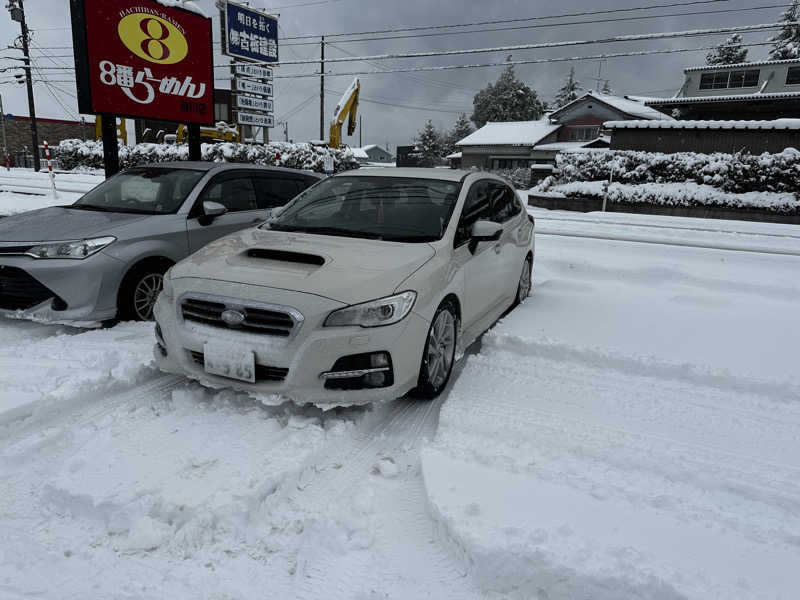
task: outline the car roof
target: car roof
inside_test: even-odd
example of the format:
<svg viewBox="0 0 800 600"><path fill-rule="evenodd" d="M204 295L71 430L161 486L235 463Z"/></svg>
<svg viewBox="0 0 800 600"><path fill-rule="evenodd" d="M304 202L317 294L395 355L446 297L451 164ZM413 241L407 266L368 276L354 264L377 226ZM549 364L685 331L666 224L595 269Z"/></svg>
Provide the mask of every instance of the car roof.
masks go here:
<svg viewBox="0 0 800 600"><path fill-rule="evenodd" d="M130 168L165 168L209 171L213 170L220 171L242 169L260 170L270 172L277 172L291 174L301 174L318 178L322 178L321 174L311 171L248 163L223 163L208 161L174 161L172 162L163 162L142 164Z"/></svg>
<svg viewBox="0 0 800 600"><path fill-rule="evenodd" d="M351 170L339 173L335 176L382 177L412 178L421 179L439 180L460 182L466 177L474 172L473 171L447 168L377 168L361 169Z"/></svg>

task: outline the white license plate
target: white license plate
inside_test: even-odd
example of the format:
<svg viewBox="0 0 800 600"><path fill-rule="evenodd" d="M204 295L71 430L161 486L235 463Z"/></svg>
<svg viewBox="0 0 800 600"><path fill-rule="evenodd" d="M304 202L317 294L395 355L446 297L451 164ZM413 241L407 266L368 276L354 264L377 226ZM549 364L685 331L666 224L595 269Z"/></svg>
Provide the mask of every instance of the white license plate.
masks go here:
<svg viewBox="0 0 800 600"><path fill-rule="evenodd" d="M253 351L244 350L237 346L211 342L205 342L204 347L204 368L206 373L233 379L255 383L255 356Z"/></svg>

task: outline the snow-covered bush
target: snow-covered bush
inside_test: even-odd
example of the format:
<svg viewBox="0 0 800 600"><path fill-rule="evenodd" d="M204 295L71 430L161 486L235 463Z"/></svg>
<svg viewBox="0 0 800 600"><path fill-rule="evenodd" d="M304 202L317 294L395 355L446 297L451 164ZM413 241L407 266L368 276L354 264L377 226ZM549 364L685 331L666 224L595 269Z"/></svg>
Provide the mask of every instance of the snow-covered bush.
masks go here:
<svg viewBox="0 0 800 600"><path fill-rule="evenodd" d="M681 183L649 183L635 184L613 183L609 185L607 181L581 181L552 186L548 191L562 193L565 197L606 198L609 203L625 202L672 206L700 206L734 208L752 208L763 209L780 213L800 213L800 200L796 194L788 192L757 192L735 193L726 192L714 187L689 181Z"/></svg>
<svg viewBox="0 0 800 600"><path fill-rule="evenodd" d="M716 153L712 154L686 153L667 154L638 151L613 151L594 153L565 153L558 156L558 165L561 171L561 182L592 181L606 181L613 175L613 180L630 184L653 183L680 183L688 181L712 186L728 192L738 193L755 191L788 192L797 192L800 179L800 151L788 149L781 153L755 155L742 153L732 154Z"/></svg>
<svg viewBox="0 0 800 600"><path fill-rule="evenodd" d="M236 162L269 165L324 172L324 158L329 155L333 155L335 172L358 168L359 164L349 150L337 150L303 143L297 144L276 142L264 145L256 145L229 143L205 144L201 146L203 160L218 162ZM153 163L188 160L188 145L184 144L178 145L144 143L133 146L120 146L119 151L120 163L123 169L147 163ZM60 166L65 169L86 168L103 168L103 145L101 141L85 141L77 140L63 140L55 150Z"/></svg>
<svg viewBox="0 0 800 600"><path fill-rule="evenodd" d="M499 169L491 170L491 173L501 176L511 181L517 189L526 189L530 187L531 177L531 171L527 168L518 168L514 169Z"/></svg>

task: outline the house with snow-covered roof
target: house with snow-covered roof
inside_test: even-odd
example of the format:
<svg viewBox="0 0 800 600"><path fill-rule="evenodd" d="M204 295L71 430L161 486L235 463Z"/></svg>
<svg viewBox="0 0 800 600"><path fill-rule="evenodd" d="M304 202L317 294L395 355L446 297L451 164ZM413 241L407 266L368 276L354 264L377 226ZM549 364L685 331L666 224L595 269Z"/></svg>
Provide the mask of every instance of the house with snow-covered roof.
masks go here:
<svg viewBox="0 0 800 600"><path fill-rule="evenodd" d="M671 118L638 102L619 97L589 91L581 97L535 121L488 123L456 144L461 154L461 168L509 169L538 167L544 165L554 165L556 156L562 152L608 149L610 140L602 131L603 123L610 120L645 119L656 119L671 120Z"/></svg>
<svg viewBox="0 0 800 600"><path fill-rule="evenodd" d="M375 144L363 146L361 149L367 156L369 162L389 163L394 162L395 158L389 151Z"/></svg>
<svg viewBox="0 0 800 600"><path fill-rule="evenodd" d="M769 60L734 64L691 67L684 69L684 82L674 96L669 98L636 98L649 107L672 115L683 120L770 120L800 116L800 59L785 60Z"/></svg>

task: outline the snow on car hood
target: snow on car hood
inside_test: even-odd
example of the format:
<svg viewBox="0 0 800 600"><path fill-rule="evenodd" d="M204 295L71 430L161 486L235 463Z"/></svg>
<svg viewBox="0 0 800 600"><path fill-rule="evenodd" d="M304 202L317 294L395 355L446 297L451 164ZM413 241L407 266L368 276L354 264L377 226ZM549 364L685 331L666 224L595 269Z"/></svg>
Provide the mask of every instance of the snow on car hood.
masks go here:
<svg viewBox="0 0 800 600"><path fill-rule="evenodd" d="M401 283L435 255L434 247L426 243L401 243L333 236L249 229L225 237L213 242L172 268L172 277L176 279L190 277L263 286L314 294L349 304L357 303L392 294Z"/></svg>
<svg viewBox="0 0 800 600"><path fill-rule="evenodd" d="M57 241L84 238L100 234L108 234L118 226L150 217L147 215L110 212L100 212L60 207L50 207L0 219L0 241Z"/></svg>

